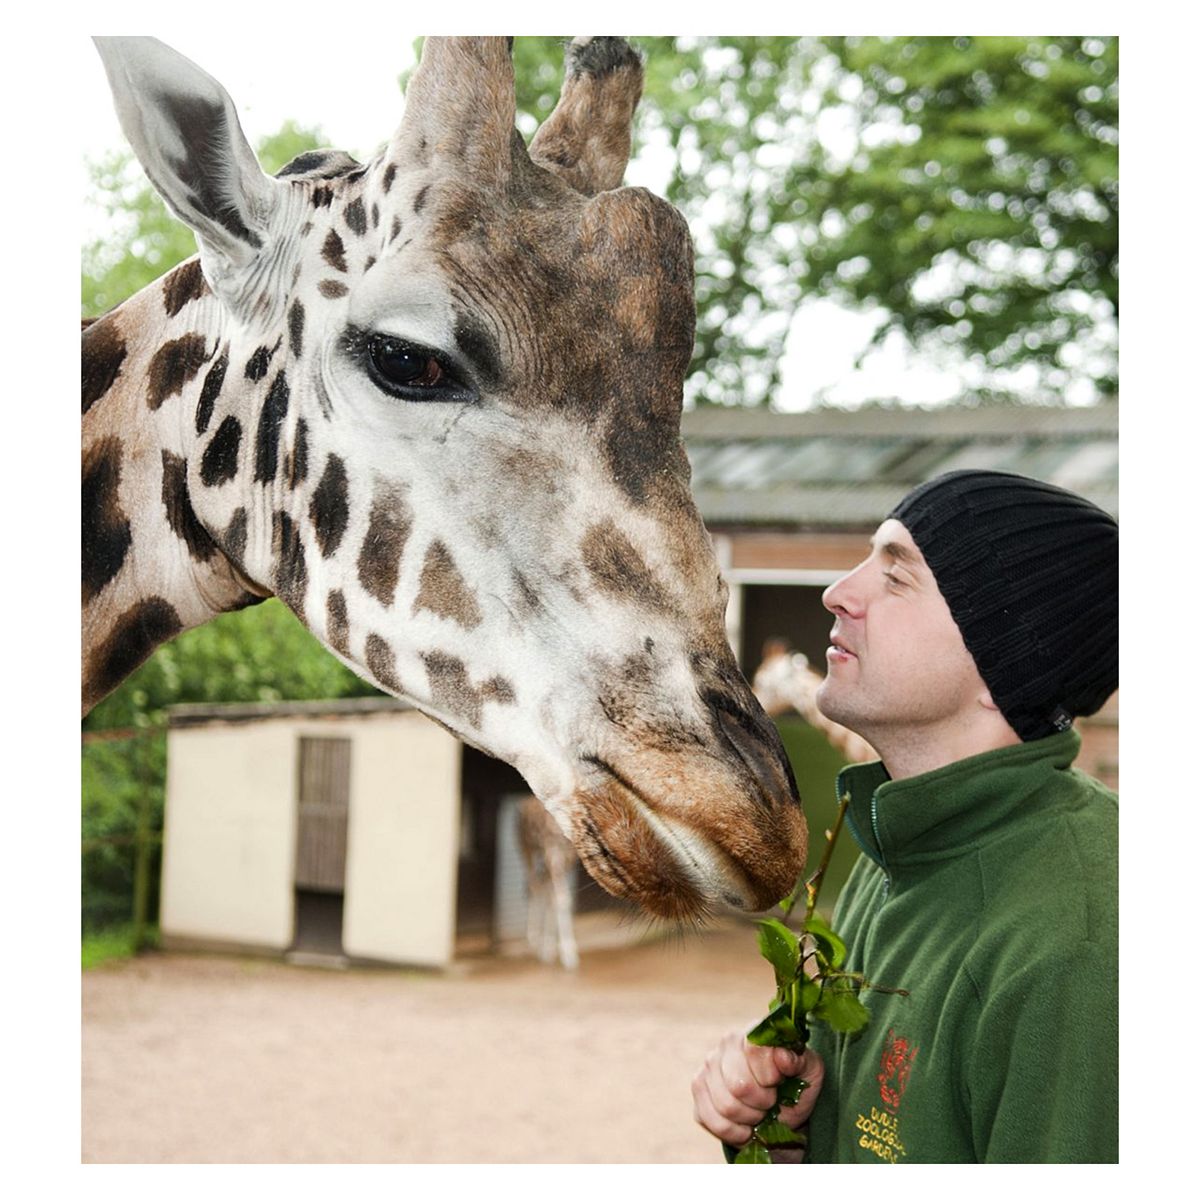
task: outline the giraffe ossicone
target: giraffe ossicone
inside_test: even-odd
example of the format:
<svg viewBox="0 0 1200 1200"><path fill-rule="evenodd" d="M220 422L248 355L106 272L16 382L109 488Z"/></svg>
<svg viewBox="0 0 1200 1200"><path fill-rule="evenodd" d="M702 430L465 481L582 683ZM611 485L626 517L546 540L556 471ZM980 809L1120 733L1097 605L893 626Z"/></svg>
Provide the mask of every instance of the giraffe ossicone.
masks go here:
<svg viewBox="0 0 1200 1200"><path fill-rule="evenodd" d="M86 328L83 337L83 696L85 713L162 642L217 615L275 595L353 669L522 772L602 886L668 918L696 919L721 903L761 910L789 890L804 862L807 831L782 743L737 669L722 622L727 592L693 499L678 425L694 330L692 245L677 210L643 189L621 187L643 75L639 56L619 37L572 41L561 100L527 147L516 129L513 69L506 38L429 38L408 89L402 124L383 150L366 165L336 151L303 154L273 178L260 170L224 88L196 66L153 38L97 39L124 131L153 184L198 239L199 254Z"/></svg>

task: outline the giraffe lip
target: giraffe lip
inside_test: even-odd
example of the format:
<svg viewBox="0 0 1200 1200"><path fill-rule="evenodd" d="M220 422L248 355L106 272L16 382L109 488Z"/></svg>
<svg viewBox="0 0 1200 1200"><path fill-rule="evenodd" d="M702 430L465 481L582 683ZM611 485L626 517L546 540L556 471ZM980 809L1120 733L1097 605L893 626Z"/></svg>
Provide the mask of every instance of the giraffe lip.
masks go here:
<svg viewBox="0 0 1200 1200"><path fill-rule="evenodd" d="M631 899L658 916L685 921L703 920L719 901L741 910L753 907L752 892L725 854L701 835L679 829L675 822L658 814L642 791L612 764L594 755L583 759L596 768L600 776L599 784L578 793L574 823L575 843L586 868L609 892Z"/></svg>

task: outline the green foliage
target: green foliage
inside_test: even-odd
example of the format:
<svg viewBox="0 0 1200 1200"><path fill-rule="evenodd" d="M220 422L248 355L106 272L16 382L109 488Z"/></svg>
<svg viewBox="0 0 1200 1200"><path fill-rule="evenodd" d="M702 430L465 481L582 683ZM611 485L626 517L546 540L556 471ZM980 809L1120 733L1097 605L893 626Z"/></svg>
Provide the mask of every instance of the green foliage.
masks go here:
<svg viewBox="0 0 1200 1200"><path fill-rule="evenodd" d="M785 1048L802 1055L807 1045L811 1023L820 1020L836 1032L852 1036L867 1026L871 1016L859 997L862 989L876 987L861 974L842 970L848 953L844 942L815 909L837 843L847 802L843 799L839 806L819 867L807 884L801 877L790 896L780 906L786 918L802 894L808 898L799 937L785 922L770 916L759 921L759 949L774 971L776 990L767 1015L746 1034L747 1041L754 1045ZM781 1108L794 1105L809 1083L798 1076L786 1079L776 1090L776 1101L753 1130L750 1141L731 1159L735 1164L771 1162L770 1147L805 1147L806 1134L791 1130L779 1120Z"/></svg>
<svg viewBox="0 0 1200 1200"><path fill-rule="evenodd" d="M88 970L105 964L109 962L132 957L136 950L134 943L135 935L133 927L129 925L116 925L97 932L84 934L81 944L81 966L83 970ZM153 929L150 933L150 945L157 945L158 931Z"/></svg>
<svg viewBox="0 0 1200 1200"><path fill-rule="evenodd" d="M875 339L897 330L916 344L949 344L983 356L993 369L1031 362L1050 364L1049 379L1064 379L1072 356L1065 350L1088 335L1099 313L1116 315L1118 306L1117 42L1115 38L918 37L885 39L827 38L836 69L823 94L826 107L842 100L857 135L854 153L840 163L827 153L795 165L787 189L803 198L823 235L806 251L805 289L860 305L882 302L888 314ZM1115 348L1094 370L1102 391L1116 390Z"/></svg>
<svg viewBox="0 0 1200 1200"><path fill-rule="evenodd" d="M271 599L251 609L225 614L163 645L115 691L92 710L83 724L86 730L163 724L168 705L187 703L245 702L343 698L381 694L328 653L279 600Z"/></svg>
<svg viewBox="0 0 1200 1200"><path fill-rule="evenodd" d="M84 742L80 774L83 794L81 832L84 845L81 864L82 924L85 932L99 930L131 920L136 847L134 843L141 805L146 804L150 833L161 832L165 785L166 737L149 729L135 738ZM150 911L156 911L162 847L156 843L150 858Z"/></svg>
<svg viewBox="0 0 1200 1200"><path fill-rule="evenodd" d="M1117 42L1115 38L908 37L892 38L659 37L638 39L646 58L646 84L635 135L635 154L664 155L670 167L665 193L688 217L696 242L697 346L687 391L700 402L762 403L779 387L779 365L793 318L803 301L823 296L879 315L875 344L894 332L935 358L972 358L998 373L1033 363L1046 389L1061 391L1071 379L1091 378L1102 393L1116 390L1116 347L1095 342L1096 326L1117 313ZM518 38L515 45L520 129L528 136L552 109L560 85L563 38Z"/></svg>
<svg viewBox="0 0 1200 1200"><path fill-rule="evenodd" d="M172 704L330 699L381 694L329 654L282 604L273 598L254 608L221 616L162 646L116 690L89 713L82 726L86 732L139 727L144 733L135 739L85 742L82 761L83 839L122 838L121 844L87 845L82 858L82 914L85 931L96 931L130 919L135 850L132 842L143 794L148 797L150 834L161 837L165 788L167 707ZM156 920L161 859L160 845L150 860L149 916Z"/></svg>

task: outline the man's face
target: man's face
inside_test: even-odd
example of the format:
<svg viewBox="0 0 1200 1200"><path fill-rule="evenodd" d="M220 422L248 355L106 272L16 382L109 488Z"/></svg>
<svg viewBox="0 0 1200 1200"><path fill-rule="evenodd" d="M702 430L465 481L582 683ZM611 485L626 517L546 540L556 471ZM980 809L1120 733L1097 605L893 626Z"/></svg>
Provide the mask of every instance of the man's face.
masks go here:
<svg viewBox="0 0 1200 1200"><path fill-rule="evenodd" d="M825 591L822 603L835 617L827 653L828 673L816 696L823 714L863 735L881 750L886 739L913 734L925 737L952 732L978 712L980 701L990 697L930 570L907 529L896 519L888 519L875 531L868 559Z"/></svg>

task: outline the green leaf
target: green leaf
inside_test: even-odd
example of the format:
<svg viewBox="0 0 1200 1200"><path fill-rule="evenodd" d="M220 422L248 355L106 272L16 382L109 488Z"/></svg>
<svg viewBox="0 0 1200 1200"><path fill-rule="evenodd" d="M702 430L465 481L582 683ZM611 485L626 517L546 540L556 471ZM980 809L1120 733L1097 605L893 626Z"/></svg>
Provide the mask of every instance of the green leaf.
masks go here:
<svg viewBox="0 0 1200 1200"><path fill-rule="evenodd" d="M792 1129L777 1119L763 1121L754 1128L755 1139L768 1146L804 1147L807 1143L805 1135Z"/></svg>
<svg viewBox="0 0 1200 1200"><path fill-rule="evenodd" d="M854 1033L865 1027L869 1023L870 1015L852 987L837 986L848 981L835 981L834 986L824 988L820 1001L811 1014L813 1018L824 1021L834 1030L845 1033Z"/></svg>
<svg viewBox="0 0 1200 1200"><path fill-rule="evenodd" d="M800 960L800 946L796 935L779 921L773 918L766 918L758 921L759 928L758 939L761 953L773 966L777 985L781 990L795 979Z"/></svg>
<svg viewBox="0 0 1200 1200"><path fill-rule="evenodd" d="M752 1164L761 1163L769 1164L771 1160L767 1148L757 1141L752 1139L746 1146L742 1148L733 1160L734 1165L748 1163Z"/></svg>
<svg viewBox="0 0 1200 1200"><path fill-rule="evenodd" d="M803 1043L800 1034L790 1016L787 1004L779 1004L772 1008L769 1014L746 1034L746 1038L752 1045L779 1046L787 1048L797 1048Z"/></svg>
<svg viewBox="0 0 1200 1200"><path fill-rule="evenodd" d="M798 1103L800 1096L810 1085L809 1081L797 1076L787 1078L780 1083L777 1090L777 1103L781 1106L790 1107Z"/></svg>
<svg viewBox="0 0 1200 1200"><path fill-rule="evenodd" d="M804 928L813 938L817 945L819 952L835 970L839 969L845 961L846 947L842 940L819 915L814 913L805 923Z"/></svg>
<svg viewBox="0 0 1200 1200"><path fill-rule="evenodd" d="M820 1000L821 990L820 984L814 979L804 977L800 983L800 1007L806 1013L812 1012Z"/></svg>

